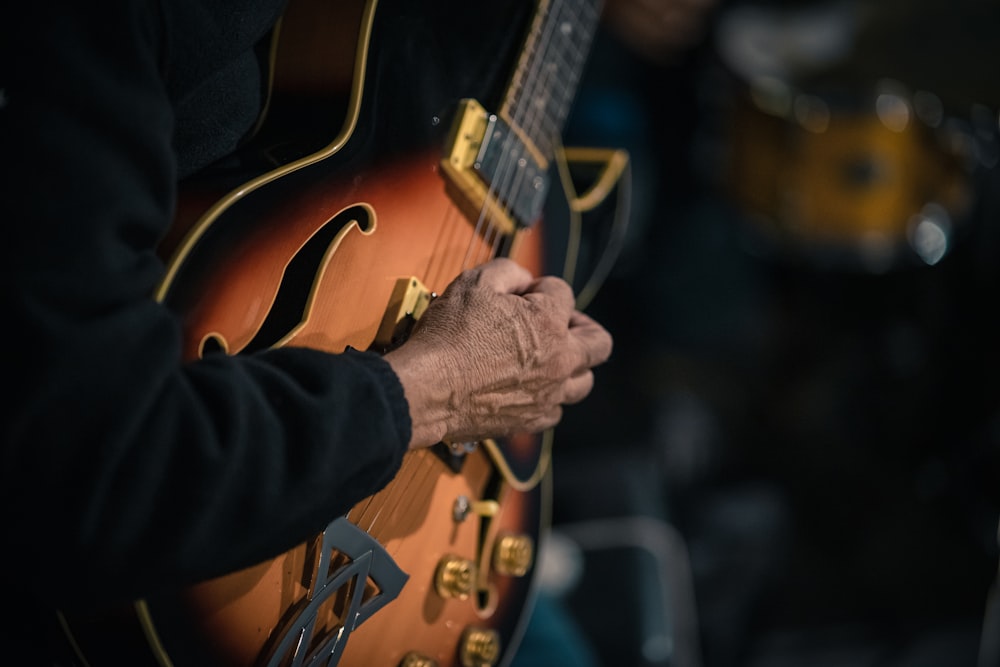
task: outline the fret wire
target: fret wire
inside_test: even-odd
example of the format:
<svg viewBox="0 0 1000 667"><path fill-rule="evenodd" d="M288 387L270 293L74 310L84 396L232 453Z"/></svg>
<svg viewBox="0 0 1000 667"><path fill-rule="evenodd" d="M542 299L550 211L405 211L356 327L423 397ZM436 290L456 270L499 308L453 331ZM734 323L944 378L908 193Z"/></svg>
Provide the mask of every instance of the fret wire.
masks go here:
<svg viewBox="0 0 1000 667"><path fill-rule="evenodd" d="M534 140L539 137L539 109L543 122L547 104L550 73L549 69L536 65L547 61L546 56L559 22L554 21L550 5L540 8L533 27L530 47L525 50L526 56L520 63L520 71L526 73L518 79L520 85L518 92L518 100L523 102L515 105L513 109L515 115L510 119L513 125ZM524 171L516 169L517 158L512 150L504 150L508 156L506 172L498 191L505 195L517 192L524 178ZM509 135L510 144L504 146L508 148L515 140L514 135ZM510 201L509 195L505 200Z"/></svg>
<svg viewBox="0 0 1000 667"><path fill-rule="evenodd" d="M578 82L581 69L597 26L600 11L596 3L580 3L580 7L568 5L557 1L553 2L543 23L548 27L570 25L568 33L558 28L547 30L554 36L539 47L541 30L533 30L528 47L525 51L526 56L519 65L508 99L509 115L516 118L525 116L529 108L538 102L528 93L529 88L553 66L559 67L565 79L558 77L546 88L550 92L542 109L541 132L528 135L547 159L552 157L552 139L561 132ZM581 9L582 16L577 15L576 9Z"/></svg>
<svg viewBox="0 0 1000 667"><path fill-rule="evenodd" d="M560 0L539 4L539 13L532 20L532 25L500 111L519 131L525 134L547 161L554 157L554 141L561 134L600 15L599 0L581 0L568 3ZM503 155L491 184L491 194L499 194L502 201L510 201L510 196L522 185L523 171L516 169L517 151L510 148L515 137L509 137L505 142Z"/></svg>

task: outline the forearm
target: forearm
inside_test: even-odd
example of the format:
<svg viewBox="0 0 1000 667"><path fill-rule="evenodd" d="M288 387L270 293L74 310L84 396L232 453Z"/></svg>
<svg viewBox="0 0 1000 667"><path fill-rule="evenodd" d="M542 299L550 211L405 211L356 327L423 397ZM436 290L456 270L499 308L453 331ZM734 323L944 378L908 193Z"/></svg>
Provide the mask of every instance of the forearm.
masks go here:
<svg viewBox="0 0 1000 667"><path fill-rule="evenodd" d="M84 5L29 10L52 13L51 21L10 21L0 27L5 103L0 109L0 142L15 170L0 184L8 235L3 245L6 381L13 388L0 421L0 518L8 539L19 546L4 555L35 572L59 572L68 554L74 561L72 578L32 577L33 592L42 595L135 595L155 587L188 582L261 560L306 537L384 483L397 468L410 438L405 398L391 367L373 355L333 355L305 350L277 349L252 356L218 356L182 365L180 317L152 298L164 271L156 246L172 222L177 173L172 144L175 118L161 69L165 35L160 33L154 3L133 2L107 17ZM7 65L25 65L8 78Z"/></svg>

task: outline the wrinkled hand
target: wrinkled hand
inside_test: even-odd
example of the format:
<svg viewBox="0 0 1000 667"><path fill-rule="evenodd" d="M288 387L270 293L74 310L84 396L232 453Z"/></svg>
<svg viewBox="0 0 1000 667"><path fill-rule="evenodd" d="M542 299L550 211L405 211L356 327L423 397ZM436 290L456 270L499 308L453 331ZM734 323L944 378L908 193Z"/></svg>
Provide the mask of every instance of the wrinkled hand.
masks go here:
<svg viewBox="0 0 1000 667"><path fill-rule="evenodd" d="M537 432L555 425L562 417L562 406L579 402L591 392L594 380L591 368L607 360L612 350L612 337L599 323L575 309L572 291L566 281L553 277L536 278L511 260L499 259L462 273L428 308L407 342L385 356L400 378L410 407L413 424L411 447L427 446L440 441L465 442L522 432Z"/></svg>

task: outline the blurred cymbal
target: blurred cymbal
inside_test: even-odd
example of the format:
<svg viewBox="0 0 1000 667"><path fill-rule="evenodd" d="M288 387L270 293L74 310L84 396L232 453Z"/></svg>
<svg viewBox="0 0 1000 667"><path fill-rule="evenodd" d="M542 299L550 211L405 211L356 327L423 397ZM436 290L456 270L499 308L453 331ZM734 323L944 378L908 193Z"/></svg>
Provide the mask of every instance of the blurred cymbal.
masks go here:
<svg viewBox="0 0 1000 667"><path fill-rule="evenodd" d="M859 4L861 18L850 57L820 76L826 80L856 82L863 85L886 77L900 81L911 88L934 92L953 113L963 114L975 103L1000 108L1000 80L995 72L1000 59L1000 3L995 0L868 0Z"/></svg>
<svg viewBox="0 0 1000 667"><path fill-rule="evenodd" d="M760 2L738 3L721 15L715 41L723 63L746 80L764 76L778 78L793 86L807 89L833 86L869 89L883 78L895 79L916 90L931 91L958 113L964 113L973 103L1000 108L1000 86L995 69L1000 60L1000 3L995 0L829 0L822 2Z"/></svg>

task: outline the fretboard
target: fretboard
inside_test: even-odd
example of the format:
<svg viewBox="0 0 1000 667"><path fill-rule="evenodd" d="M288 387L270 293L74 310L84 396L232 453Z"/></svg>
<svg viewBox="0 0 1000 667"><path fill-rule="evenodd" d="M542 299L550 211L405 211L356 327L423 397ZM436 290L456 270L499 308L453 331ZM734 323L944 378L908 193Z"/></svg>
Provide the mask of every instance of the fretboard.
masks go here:
<svg viewBox="0 0 1000 667"><path fill-rule="evenodd" d="M500 116L530 140L545 160L550 160L554 153L554 143L561 133L576 91L600 16L600 0L540 0L538 10L534 18L509 88L500 109Z"/></svg>

